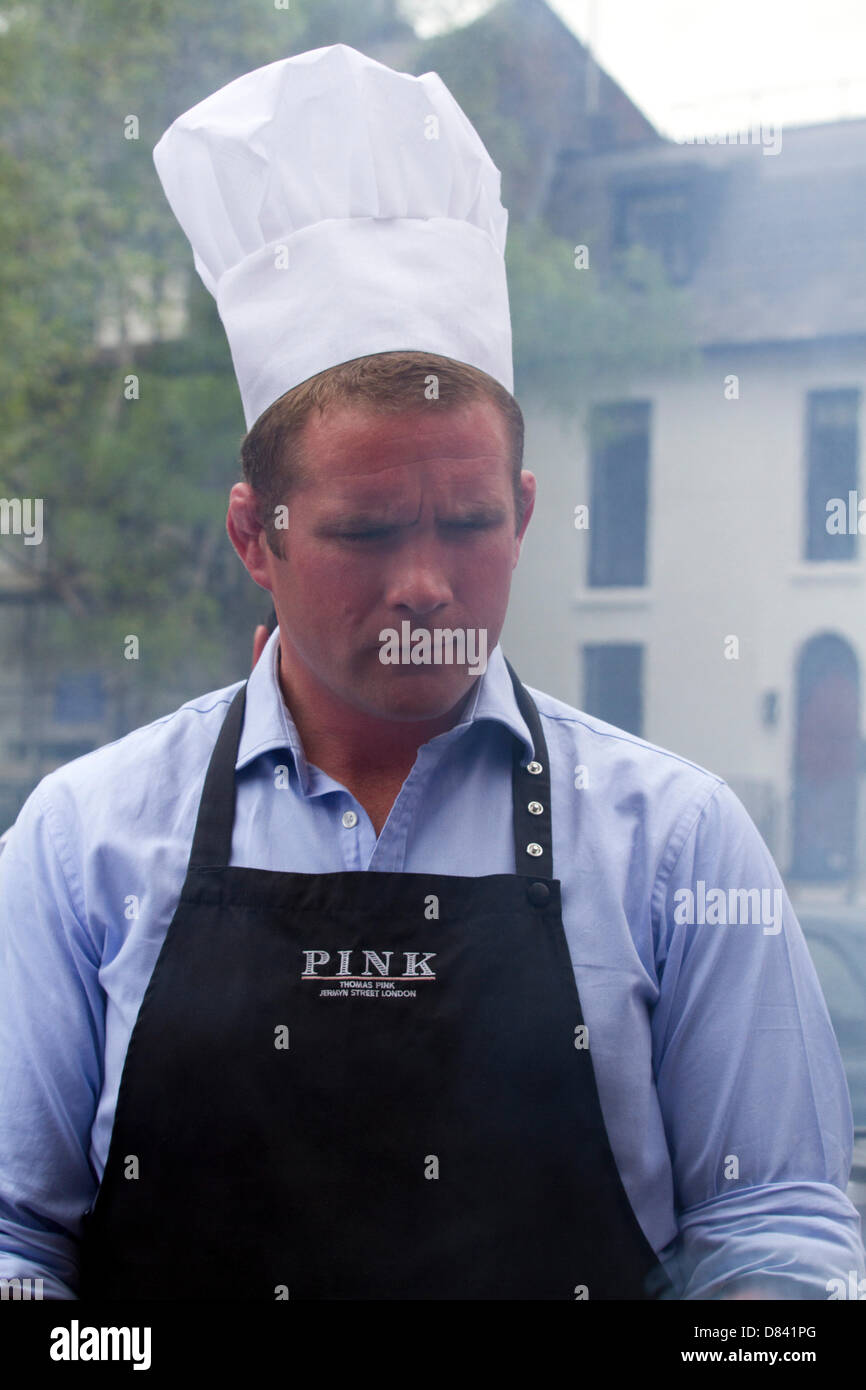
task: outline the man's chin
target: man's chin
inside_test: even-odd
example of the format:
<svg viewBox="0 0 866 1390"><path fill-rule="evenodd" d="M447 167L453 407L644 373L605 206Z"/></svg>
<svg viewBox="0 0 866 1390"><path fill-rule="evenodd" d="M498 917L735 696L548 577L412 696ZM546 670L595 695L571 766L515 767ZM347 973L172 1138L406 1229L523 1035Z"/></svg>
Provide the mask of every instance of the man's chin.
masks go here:
<svg viewBox="0 0 866 1390"><path fill-rule="evenodd" d="M465 668L453 667L445 669L438 667L411 666L407 665L387 667L379 678L365 688L365 707L369 713L382 718L404 721L425 721L444 717L469 694L479 673L474 674Z"/></svg>

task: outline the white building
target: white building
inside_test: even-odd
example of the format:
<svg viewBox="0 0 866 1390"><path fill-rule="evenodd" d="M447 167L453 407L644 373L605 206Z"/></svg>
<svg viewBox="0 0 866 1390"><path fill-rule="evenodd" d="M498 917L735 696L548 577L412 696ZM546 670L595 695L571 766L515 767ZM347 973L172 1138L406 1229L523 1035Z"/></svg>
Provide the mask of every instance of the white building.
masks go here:
<svg viewBox="0 0 866 1390"><path fill-rule="evenodd" d="M866 533L866 484L862 461L862 402L866 389L866 120L778 131L781 148L771 154L769 142L694 144L659 142L561 160L546 215L555 231L590 245L599 273L611 272L618 250L638 241L658 252L672 281L689 291L700 364L693 373L646 376L557 420L526 401L527 464L539 477L539 498L515 578L504 645L529 682L708 767L729 781L751 812L797 897L813 886L850 898L866 865L866 798L860 793L866 636L866 541L846 521L863 497L861 529ZM575 506L589 505L589 529L575 529ZM834 497L844 503L845 533L836 535Z"/></svg>

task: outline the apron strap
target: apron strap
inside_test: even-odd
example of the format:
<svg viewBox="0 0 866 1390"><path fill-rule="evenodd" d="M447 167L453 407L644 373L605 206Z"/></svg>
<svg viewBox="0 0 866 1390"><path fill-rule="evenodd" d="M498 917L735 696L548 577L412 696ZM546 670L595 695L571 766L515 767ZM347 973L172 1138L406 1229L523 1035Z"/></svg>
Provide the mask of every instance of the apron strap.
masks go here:
<svg viewBox="0 0 866 1390"><path fill-rule="evenodd" d="M514 738L512 772L513 818L516 874L553 879L550 772L547 748L536 706L508 660L504 658L512 683L518 707L529 729L535 756L524 766L520 739ZM188 866L189 870L228 866L230 862L236 798L235 767L244 715L246 688L245 681L232 700L216 741L204 783Z"/></svg>
<svg viewBox="0 0 866 1390"><path fill-rule="evenodd" d="M246 681L232 700L215 744L203 787L189 862L188 870L227 866L230 862L236 798L235 769L245 707Z"/></svg>
<svg viewBox="0 0 866 1390"><path fill-rule="evenodd" d="M513 747L512 784L515 857L515 872L519 875L530 875L553 880L551 785L548 751L536 705L503 652L504 660L511 679L519 710L529 728L535 756L525 765L522 761L522 743L515 737Z"/></svg>

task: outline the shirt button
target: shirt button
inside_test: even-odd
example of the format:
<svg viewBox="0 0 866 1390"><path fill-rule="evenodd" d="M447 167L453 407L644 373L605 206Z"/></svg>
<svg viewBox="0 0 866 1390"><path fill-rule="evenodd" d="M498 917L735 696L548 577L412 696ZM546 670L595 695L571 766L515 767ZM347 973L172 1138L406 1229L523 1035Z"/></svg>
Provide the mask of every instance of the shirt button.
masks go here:
<svg viewBox="0 0 866 1390"><path fill-rule="evenodd" d="M357 814L351 810L346 810L342 816L342 823L345 828L352 828L357 824L358 820Z"/></svg>

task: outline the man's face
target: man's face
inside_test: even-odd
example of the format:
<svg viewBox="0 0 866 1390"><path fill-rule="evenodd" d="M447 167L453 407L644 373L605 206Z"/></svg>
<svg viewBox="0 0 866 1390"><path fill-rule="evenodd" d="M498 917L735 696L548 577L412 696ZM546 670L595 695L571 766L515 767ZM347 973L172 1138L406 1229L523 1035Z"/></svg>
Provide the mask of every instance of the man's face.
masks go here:
<svg viewBox="0 0 866 1390"><path fill-rule="evenodd" d="M496 406L483 400L454 410L434 407L402 415L381 415L350 405L311 415L301 440L307 479L288 498L288 529L276 532L283 542L283 559L274 556L261 539L260 545L278 616L289 680L301 661L303 683L372 716L401 720L434 719L449 712L469 690L479 670L470 664L383 664L381 631L409 622L413 631L441 628L485 630L488 657L498 640L506 613L512 575L534 498L534 479L527 472L521 476L527 515L517 536L508 436Z"/></svg>

